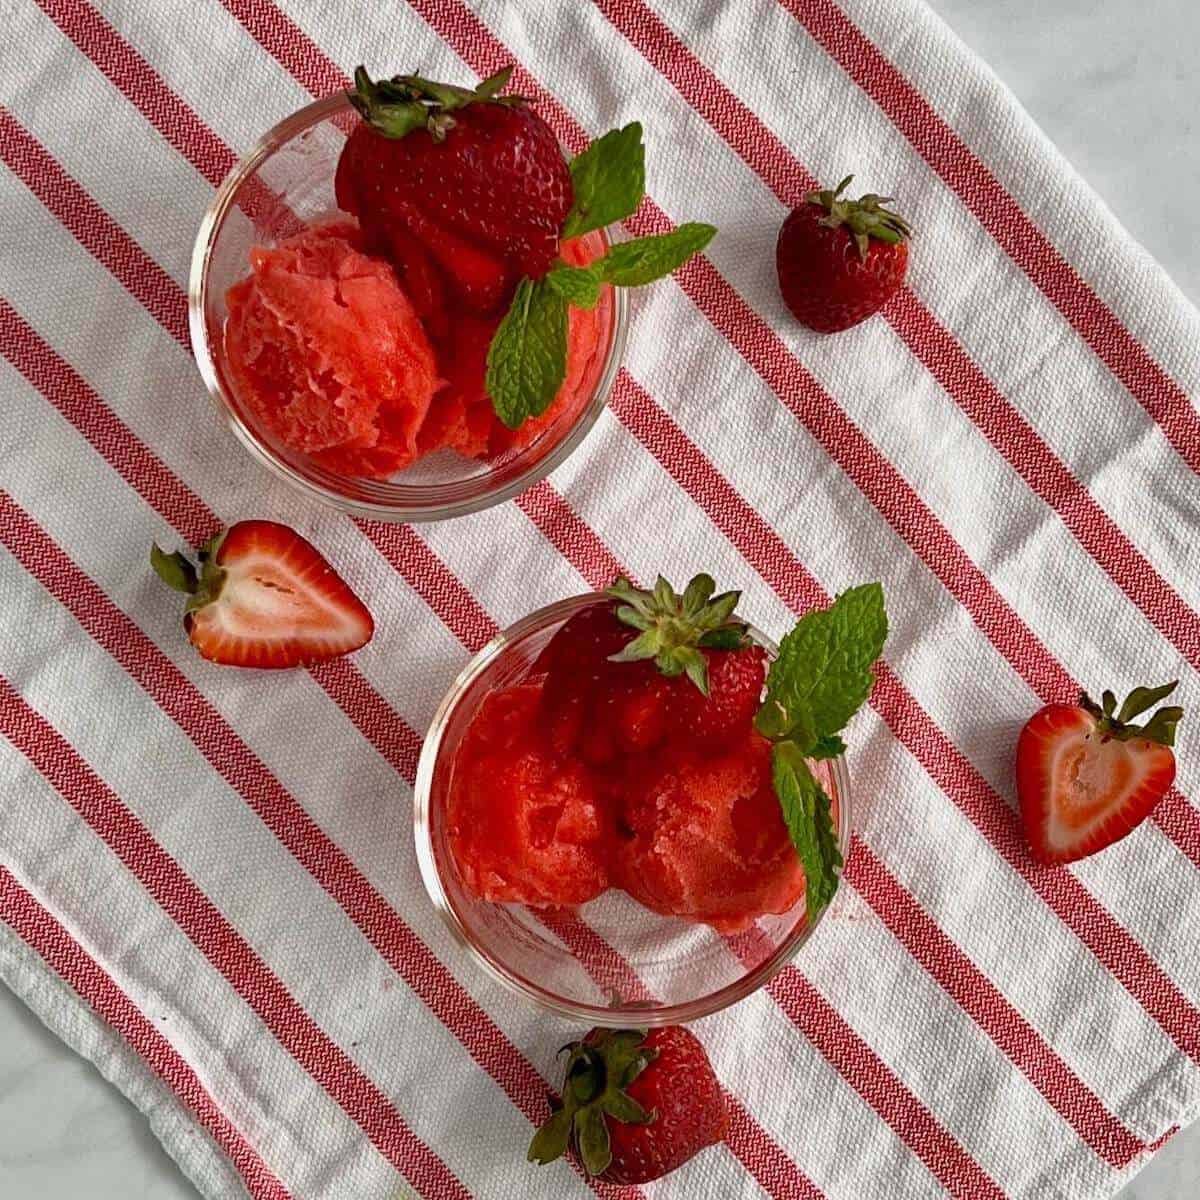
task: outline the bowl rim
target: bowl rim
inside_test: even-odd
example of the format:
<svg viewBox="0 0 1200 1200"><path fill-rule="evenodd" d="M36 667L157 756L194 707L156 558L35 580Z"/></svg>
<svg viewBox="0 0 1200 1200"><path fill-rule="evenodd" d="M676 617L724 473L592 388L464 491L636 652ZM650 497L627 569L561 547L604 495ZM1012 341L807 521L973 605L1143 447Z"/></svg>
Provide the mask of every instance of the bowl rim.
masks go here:
<svg viewBox="0 0 1200 1200"><path fill-rule="evenodd" d="M594 591L563 599L539 608L498 633L469 660L444 693L423 742L413 785L414 842L422 881L433 905L454 936L486 974L511 991L545 1010L573 1019L611 1027L635 1025L653 1027L690 1022L725 1009L761 989L795 958L802 946L811 938L830 908L823 909L812 922L800 921L767 959L735 981L695 999L668 1004L610 1006L572 1001L526 978L477 944L458 914L442 882L433 848L431 817L432 786L440 748L452 714L477 679L513 643L550 624L563 622L580 609L607 599L602 591ZM838 840L844 862L849 852L851 832L851 786L844 754L829 762L838 802ZM776 644L751 624L748 632L773 658L779 650Z"/></svg>
<svg viewBox="0 0 1200 1200"><path fill-rule="evenodd" d="M205 313L211 290L209 271L219 233L238 201L243 185L274 152L311 127L353 109L346 92L340 91L300 108L267 130L222 181L201 219L192 251L188 287L188 324L193 357L211 400L250 456L292 486L324 504L362 518L393 522L427 522L467 515L497 505L524 492L562 464L590 432L605 407L624 360L629 330L629 300L624 289L612 287L612 325L607 355L590 399L560 440L525 469L497 487L475 491L469 484L488 479L487 472L464 481L412 485L413 501L404 503L349 496L306 475L284 460L247 425L227 395L213 355ZM610 226L601 231L610 243L619 240L618 230ZM430 500L417 501L416 493L430 493Z"/></svg>

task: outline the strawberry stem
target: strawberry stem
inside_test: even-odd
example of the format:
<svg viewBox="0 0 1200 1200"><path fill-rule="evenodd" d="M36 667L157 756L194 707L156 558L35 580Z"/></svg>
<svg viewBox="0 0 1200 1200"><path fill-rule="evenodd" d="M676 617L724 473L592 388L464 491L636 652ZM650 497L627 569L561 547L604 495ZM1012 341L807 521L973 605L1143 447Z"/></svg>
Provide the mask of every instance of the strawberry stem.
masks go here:
<svg viewBox="0 0 1200 1200"><path fill-rule="evenodd" d="M871 238L889 244L897 244L910 238L913 231L907 221L898 214L884 207L892 198L868 193L856 201L842 198L841 194L851 183L853 175L843 178L836 189L811 191L805 198L807 202L825 208L827 215L819 220L819 224L831 228L846 227L855 243L862 261L866 260Z"/></svg>
<svg viewBox="0 0 1200 1200"><path fill-rule="evenodd" d="M435 141L442 141L454 126L453 112L475 103L493 103L511 106L527 103L521 96L498 94L508 83L514 68L511 64L485 79L474 90L438 82L413 74L372 81L365 67L361 65L354 72L355 87L347 92L349 100L371 127L386 137L399 140L417 128L425 128Z"/></svg>
<svg viewBox="0 0 1200 1200"><path fill-rule="evenodd" d="M1097 705L1085 691L1080 697L1080 706L1095 718L1097 730L1105 736L1124 741L1141 738L1169 747L1174 746L1175 730L1185 711L1180 706L1165 706L1158 709L1143 726L1131 724L1132 719L1147 711L1174 691L1178 684L1177 680L1154 688L1138 687L1132 690L1117 712L1115 695L1107 689L1102 694L1102 703Z"/></svg>
<svg viewBox="0 0 1200 1200"><path fill-rule="evenodd" d="M652 591L637 588L623 575L605 593L620 603L614 613L619 620L639 632L611 661L626 662L653 659L660 672L669 677L685 674L703 695L708 696L707 660L700 648L740 649L750 645L746 624L733 616L741 594L736 590L713 596L716 585L711 576L701 574L694 577L680 596L660 574Z"/></svg>

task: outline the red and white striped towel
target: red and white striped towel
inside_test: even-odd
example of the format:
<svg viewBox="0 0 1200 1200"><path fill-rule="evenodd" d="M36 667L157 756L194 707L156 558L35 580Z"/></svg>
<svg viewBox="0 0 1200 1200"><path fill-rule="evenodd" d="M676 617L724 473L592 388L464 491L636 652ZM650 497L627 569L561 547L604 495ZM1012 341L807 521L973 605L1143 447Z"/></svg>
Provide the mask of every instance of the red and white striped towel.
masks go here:
<svg viewBox="0 0 1200 1200"><path fill-rule="evenodd" d="M848 583L882 579L894 630L874 697L852 730L856 833L844 885L817 937L767 991L698 1026L734 1105L729 1141L644 1195L670 1198L1107 1197L1171 1129L1200 1115L1200 823L1196 732L1184 723L1178 789L1133 837L1068 871L1031 865L1012 809L1011 758L1016 728L1042 700L1172 678L1200 718L1200 580L1192 547L1200 489L1200 318L1066 165L998 83L917 0L611 0L553 5L422 0L368 5L8 0L0 75L0 396L0 677L0 976L135 1101L205 1196L364 1200L586 1196L590 1187L564 1165L536 1171L522 1161L566 1027L509 999L465 958L426 902L413 857L409 789L422 729L464 657L529 608L607 581L618 565L680 579L701 568L746 592L745 615L775 632ZM456 79L517 61L516 81L570 146L633 118L646 124L651 193L631 232L702 218L722 229L708 256L638 298L626 369L597 428L556 477L497 510L423 529L359 523L306 506L251 464L213 414L189 356L184 292L192 235L213 188L257 135L362 62ZM199 543L221 523L249 515L287 520L319 544L378 616L377 638L352 659L269 678L209 667L183 641L176 600L145 569L149 542ZM880 318L835 339L811 337L787 318L774 287L773 240L785 212L813 183L855 171L862 187L893 193L917 230L909 287Z"/></svg>

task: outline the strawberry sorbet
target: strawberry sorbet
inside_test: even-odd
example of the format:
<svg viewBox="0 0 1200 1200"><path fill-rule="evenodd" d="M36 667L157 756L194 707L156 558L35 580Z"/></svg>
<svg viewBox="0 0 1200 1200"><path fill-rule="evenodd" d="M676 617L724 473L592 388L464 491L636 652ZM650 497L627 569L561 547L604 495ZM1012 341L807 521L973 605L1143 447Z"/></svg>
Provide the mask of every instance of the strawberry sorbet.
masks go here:
<svg viewBox="0 0 1200 1200"><path fill-rule="evenodd" d="M538 735L539 686L522 686L495 692L486 698L467 733L457 756L447 813L450 846L465 884L480 898L495 901L516 901L538 906L583 904L607 888L605 821L592 778L584 765L554 757Z"/></svg>
<svg viewBox="0 0 1200 1200"><path fill-rule="evenodd" d="M455 758L447 805L450 850L465 886L481 899L545 906L582 904L613 885L657 913L707 923L725 934L745 930L762 914L786 912L805 896L805 874L788 834L772 785L770 744L752 729L733 746L711 757L683 749L627 756L622 762L596 766L555 748L544 718L541 680L492 692L481 705Z"/></svg>
<svg viewBox="0 0 1200 1200"><path fill-rule="evenodd" d="M366 253L358 225L350 219L310 227L272 248L256 247L250 254L251 274L227 292L226 363L234 391L251 418L285 448L339 474L383 479L405 469L424 455L447 448L467 458L489 460L525 447L560 417L570 420L587 404L602 364L612 319L607 294L594 310L569 309L567 379L547 410L513 432L498 421L484 386L487 349L503 314L481 316L463 311L439 314L437 339L430 336L387 260ZM593 235L562 244L560 257L571 266L585 265L603 251L603 239Z"/></svg>
<svg viewBox="0 0 1200 1200"><path fill-rule="evenodd" d="M804 871L786 830L771 779L771 745L754 731L742 743L715 758L699 759L690 754L634 764L621 783L619 804L621 839L613 856L613 881L641 903L659 913L705 922L730 934L747 928L759 914L786 912L805 894Z"/></svg>

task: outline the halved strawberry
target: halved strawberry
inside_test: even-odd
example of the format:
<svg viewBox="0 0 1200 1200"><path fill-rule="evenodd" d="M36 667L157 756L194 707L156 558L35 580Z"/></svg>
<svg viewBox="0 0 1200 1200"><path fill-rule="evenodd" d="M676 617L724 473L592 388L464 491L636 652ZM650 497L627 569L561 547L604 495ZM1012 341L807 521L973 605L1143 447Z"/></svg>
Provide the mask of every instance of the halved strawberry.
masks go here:
<svg viewBox="0 0 1200 1200"><path fill-rule="evenodd" d="M375 629L369 611L317 550L293 529L270 520L240 521L199 549L200 573L182 553L167 554L154 545L151 550L151 565L167 584L190 595L183 622L190 640L204 658L221 664L261 668L284 668L315 663L355 650L370 640Z"/></svg>
<svg viewBox="0 0 1200 1200"><path fill-rule="evenodd" d="M1174 730L1184 711L1174 705L1159 709L1143 727L1128 723L1175 690L1175 682L1156 688L1135 688L1117 713L1115 696L1107 690L1098 706L1084 693L1078 705L1050 704L1038 711L1022 730L1017 744L1016 767L1017 789L1025 832L1034 858L1043 863L1068 863L1095 853L1127 835L1150 814L1175 778Z"/></svg>

